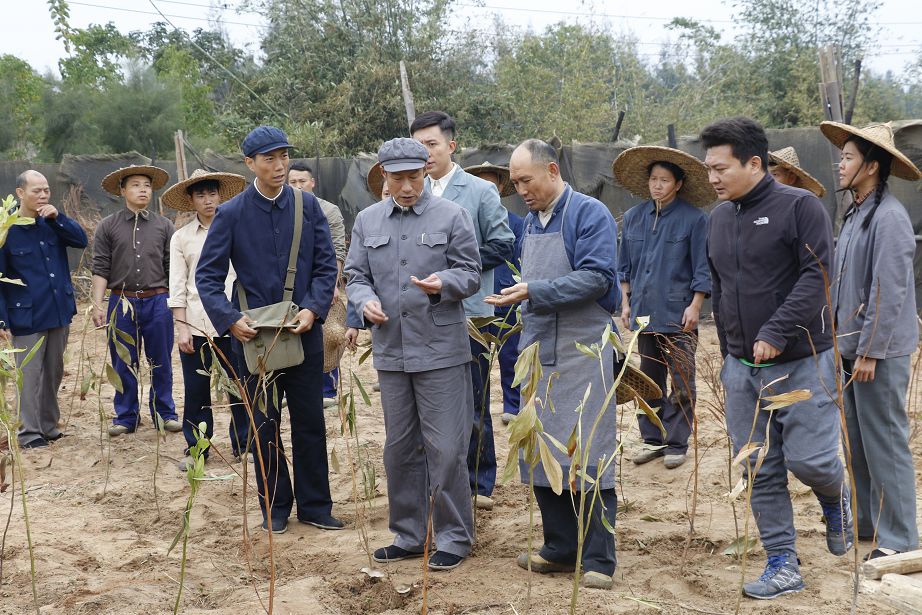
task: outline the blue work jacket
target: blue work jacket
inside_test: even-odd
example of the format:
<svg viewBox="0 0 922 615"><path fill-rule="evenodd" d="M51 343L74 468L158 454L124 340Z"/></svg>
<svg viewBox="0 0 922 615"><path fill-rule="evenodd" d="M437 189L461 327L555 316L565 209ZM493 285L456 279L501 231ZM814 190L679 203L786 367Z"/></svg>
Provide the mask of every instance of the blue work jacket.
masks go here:
<svg viewBox="0 0 922 615"><path fill-rule="evenodd" d="M524 218L511 212L507 212L507 222L515 237L514 251L510 261L518 271L521 271L521 241L524 234ZM512 269L505 262L494 269L494 293L499 294L502 289L510 287L516 283ZM495 309L496 314L503 316L515 306L500 306Z"/></svg>

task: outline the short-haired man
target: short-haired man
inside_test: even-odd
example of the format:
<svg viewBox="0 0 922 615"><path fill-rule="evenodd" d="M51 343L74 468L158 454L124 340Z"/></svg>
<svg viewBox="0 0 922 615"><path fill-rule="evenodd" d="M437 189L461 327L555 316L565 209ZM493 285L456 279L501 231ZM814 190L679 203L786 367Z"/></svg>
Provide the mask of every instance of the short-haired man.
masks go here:
<svg viewBox="0 0 922 615"><path fill-rule="evenodd" d="M322 211L327 220L329 225L337 262L337 282L333 299L334 303L339 300L339 291L343 268L347 250L346 246L344 218L339 207L332 203L321 198L317 197ZM313 194L316 184L313 170L305 162L295 161L290 164L288 175L288 184L294 188ZM323 404L325 408L336 405L337 390L339 371L338 367L323 374Z"/></svg>
<svg viewBox="0 0 922 615"><path fill-rule="evenodd" d="M298 521L324 529L342 529L344 524L333 516L329 483L325 425L322 402L323 333L321 325L331 305L336 279L336 262L328 225L315 196L303 192L303 223L291 298L301 308L290 331L300 336L304 352L303 363L273 372L270 386L259 375L248 372L241 344L233 343L249 398L253 401L252 421L255 426L254 441L264 465L256 470L259 499L264 518L263 528L274 533L284 533L296 499ZM206 237L196 274L196 285L206 312L218 333L230 332L242 344L257 335L252 319L241 313L238 291L230 301L225 293L225 283L231 264L251 309L278 303L284 297L288 265L295 228L295 190L286 184L289 158L287 135L277 127L261 126L251 131L241 144L246 165L257 176L252 185L220 207ZM281 412L277 402L284 394L290 414L294 489L280 436ZM276 394L264 393L273 386Z"/></svg>
<svg viewBox="0 0 922 615"><path fill-rule="evenodd" d="M76 309L66 247L83 249L87 246L87 235L81 227L50 203L50 188L46 178L35 170L27 170L18 175L16 191L20 215L34 220L34 224L12 226L0 251L0 271L4 278L19 279L24 285L0 282L0 339L12 341L13 347L25 350L16 354L16 362L22 369L22 388L19 397L20 424L18 430L19 445L24 448L44 447L64 436L57 425L60 415L57 393L63 377L65 352L70 324ZM39 347L29 363L22 367L24 356L40 341Z"/></svg>
<svg viewBox="0 0 922 615"><path fill-rule="evenodd" d="M457 204L435 196L425 187L426 148L413 139L397 138L383 144L378 154L392 196L361 211L355 221L346 267L349 304L349 346L354 347L358 328L372 327L373 362L378 372L386 435L384 462L388 481L389 529L396 535L393 544L377 549L372 556L380 563L421 556L425 550L430 509L436 547L427 564L433 570L455 569L471 551L474 527L465 457L470 435L470 347L462 300L476 292L481 280L477 241L469 214Z"/></svg>
<svg viewBox="0 0 922 615"><path fill-rule="evenodd" d="M583 470L597 480L601 501L596 503L587 526L582 555L583 584L589 587L610 589L616 564L614 537L603 524L602 515L613 528L617 506L614 465L602 474L598 460L617 451L617 417L614 400L602 415L607 387L611 385L615 358L610 344L603 349L601 363L581 353L576 344L595 345L611 325L620 292L617 282L616 221L602 202L576 191L562 180L556 150L545 142L530 138L515 149L510 160L510 177L529 209L522 244L522 282L487 298L487 303L498 306L522 303L521 350L538 341L543 375L536 388L544 394L550 380L554 379L547 405L537 412L545 432L566 443L581 419L584 440L578 449L583 450L589 444L588 458L594 462ZM517 565L541 573L575 571L578 546L578 520L566 479L563 485L565 491L558 496L541 464L534 468L534 492L543 520L544 544L538 553L519 555ZM564 477L569 476L570 457L552 447L552 453L562 467ZM524 481L529 475L529 466L520 462L520 472ZM599 421L591 444L587 427ZM585 400L581 416L575 410Z"/></svg>
<svg viewBox="0 0 922 615"><path fill-rule="evenodd" d="M140 369L139 355L142 348L152 369L149 403L152 420L156 411L166 431L177 432L183 429L175 411L171 356L174 340L174 328L172 315L168 306L169 244L175 228L171 221L148 208L155 191L161 189L169 179L169 174L158 166L131 166L114 171L103 179L102 186L109 193L124 198L125 209L107 216L98 225L94 235L92 293L95 326L100 327L113 320L116 329L131 338L130 344L113 330L108 333L112 364L121 381L123 391L114 394L115 417L107 432L114 437L133 432L141 424L137 375ZM131 365L126 364L119 352L119 347L127 347ZM107 310L103 306L107 288L110 292Z"/></svg>
<svg viewBox="0 0 922 615"><path fill-rule="evenodd" d="M708 258L712 273L713 312L724 362L721 377L726 393L726 422L735 453L750 445L767 446L760 470L752 479L751 506L768 560L762 577L743 586L745 595L766 600L804 588L796 552L792 505L787 486L787 470L815 491L826 519L826 548L835 555L843 555L852 547L853 537L847 485L838 455L841 428L839 412L831 395L835 389L835 369L823 271L831 271L833 244L830 218L816 196L805 190L780 184L767 174L768 144L763 127L747 117L715 121L700 133L710 180L722 202L711 212L708 228ZM812 396L791 406L766 411L764 397L807 389ZM754 451L747 461L750 473L760 451Z"/></svg>
<svg viewBox="0 0 922 615"><path fill-rule="evenodd" d="M494 289L493 270L513 257L515 238L507 223L507 211L502 205L495 185L466 172L451 159L457 147L455 121L442 111L432 111L418 115L410 127L411 136L427 148L429 155L426 165L427 183L433 195L452 201L462 206L470 215L474 225L482 266L481 283L478 292L464 300L466 317L494 317L494 310L482 301ZM490 351L470 338L473 404L471 414L472 430L467 459L471 489L479 508L490 509L493 505L491 497L496 481L496 462L492 423L489 407L489 363L483 355Z"/></svg>
<svg viewBox="0 0 922 615"><path fill-rule="evenodd" d="M197 441L195 431L203 421L206 425L204 436L213 441L213 417L210 373L215 359L230 378L237 371L230 368L233 355L230 336L218 334L205 312L195 285L195 273L208 231L220 204L243 190L246 184L244 176L228 173L209 173L198 168L189 178L174 185L163 194L162 203L181 212L195 211L195 218L175 232L171 240L170 295L168 302L175 320L185 390L183 420L183 431L187 446L184 459L179 464L180 471L186 471L193 461L187 452ZM248 448L249 419L238 397L233 395L229 433L232 456L239 461ZM231 269L226 279L225 294L231 296L236 277ZM217 350L209 347L209 337ZM203 452L207 460L210 447Z"/></svg>

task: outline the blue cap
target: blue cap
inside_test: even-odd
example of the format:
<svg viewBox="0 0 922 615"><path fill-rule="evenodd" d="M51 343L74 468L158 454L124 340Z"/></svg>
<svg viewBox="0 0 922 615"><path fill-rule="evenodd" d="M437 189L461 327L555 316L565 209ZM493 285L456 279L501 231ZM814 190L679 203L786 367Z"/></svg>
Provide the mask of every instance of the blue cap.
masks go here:
<svg viewBox="0 0 922 615"><path fill-rule="evenodd" d="M386 172L397 172L422 168L426 165L429 158L428 150L422 143L411 138L396 138L384 143L378 151L378 160Z"/></svg>
<svg viewBox="0 0 922 615"><path fill-rule="evenodd" d="M291 148L292 146L288 143L287 136L282 130L271 126L259 126L251 131L245 138L242 143L242 150L245 156L251 158L257 154L262 154L282 148Z"/></svg>

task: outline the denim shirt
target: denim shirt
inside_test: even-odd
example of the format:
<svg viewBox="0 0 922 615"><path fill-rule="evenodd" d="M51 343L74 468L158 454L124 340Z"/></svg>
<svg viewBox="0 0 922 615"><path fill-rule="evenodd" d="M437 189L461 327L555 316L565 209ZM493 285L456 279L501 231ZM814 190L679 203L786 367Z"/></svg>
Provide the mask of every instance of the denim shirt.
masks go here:
<svg viewBox="0 0 922 615"><path fill-rule="evenodd" d="M524 219L520 216L511 212L507 212L507 221L510 229L515 236L515 241L513 255L509 262L519 271L521 270L521 243L524 232ZM502 289L511 287L516 283L512 269L505 262L494 269L494 293L499 294ZM499 306L495 308L495 314L501 317L508 313L515 306Z"/></svg>
<svg viewBox="0 0 922 615"><path fill-rule="evenodd" d="M681 331L683 314L696 292L711 293L711 280L707 257L707 215L701 210L678 198L657 213L655 203L651 200L635 206L625 213L622 224L622 234L619 251L619 281L630 283L631 329L636 329L635 317L651 316L647 331L665 333Z"/></svg>

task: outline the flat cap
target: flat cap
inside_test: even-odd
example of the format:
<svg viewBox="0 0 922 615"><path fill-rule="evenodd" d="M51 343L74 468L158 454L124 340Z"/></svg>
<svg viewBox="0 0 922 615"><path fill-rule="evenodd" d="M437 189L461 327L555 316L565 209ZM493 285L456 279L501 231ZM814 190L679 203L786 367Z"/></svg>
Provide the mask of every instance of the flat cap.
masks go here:
<svg viewBox="0 0 922 615"><path fill-rule="evenodd" d="M397 172L421 168L425 166L429 158L429 152L423 144L411 138L396 138L384 143L378 151L378 160L386 172Z"/></svg>
<svg viewBox="0 0 922 615"><path fill-rule="evenodd" d="M251 158L257 154L264 154L282 148L291 148L292 146L288 143L287 136L282 130L271 126L264 125L253 129L245 138L242 143L242 150L245 156Z"/></svg>

